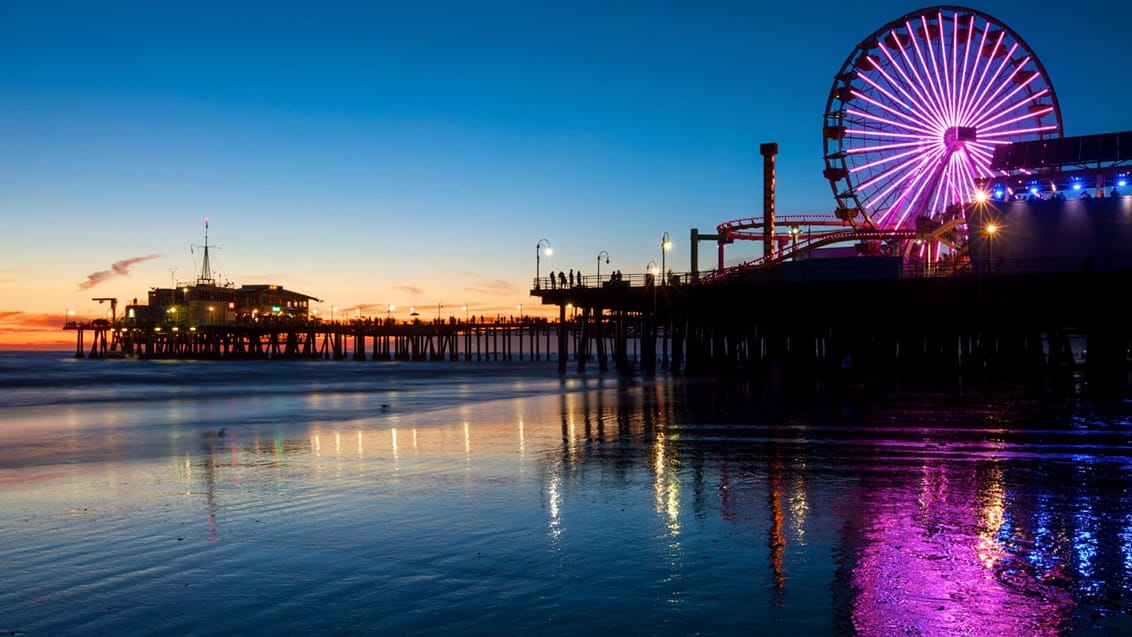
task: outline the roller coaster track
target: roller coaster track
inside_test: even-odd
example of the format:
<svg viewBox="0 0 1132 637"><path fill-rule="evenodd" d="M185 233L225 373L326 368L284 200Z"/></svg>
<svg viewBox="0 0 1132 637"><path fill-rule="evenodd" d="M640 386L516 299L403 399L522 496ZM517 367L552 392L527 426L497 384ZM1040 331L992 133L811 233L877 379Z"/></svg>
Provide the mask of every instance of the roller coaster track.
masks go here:
<svg viewBox="0 0 1132 637"><path fill-rule="evenodd" d="M765 238L764 218L745 218L737 220L723 222L717 226L717 233L730 239L761 241ZM807 215L776 217L775 226L785 228L836 227L840 228L853 227L851 222L827 216ZM783 234L774 234L774 240L780 242L788 242L793 240L794 236L788 232Z"/></svg>
<svg viewBox="0 0 1132 637"><path fill-rule="evenodd" d="M775 227L787 228L786 232L776 232L771 237L777 248L774 253L741 263L702 280L706 282L725 278L730 274L738 271L778 265L818 248L835 244L852 242L856 243L885 242L890 245L903 244L913 240L932 241L943 241L958 249L960 243L954 235L966 221L962 216L954 216L944 223L924 228L880 228L856 225L851 222L826 216L799 215L778 217L775 221ZM763 241L766 237L764 218L745 218L721 223L717 227L718 236L733 240ZM833 228L833 230L813 232L814 227Z"/></svg>

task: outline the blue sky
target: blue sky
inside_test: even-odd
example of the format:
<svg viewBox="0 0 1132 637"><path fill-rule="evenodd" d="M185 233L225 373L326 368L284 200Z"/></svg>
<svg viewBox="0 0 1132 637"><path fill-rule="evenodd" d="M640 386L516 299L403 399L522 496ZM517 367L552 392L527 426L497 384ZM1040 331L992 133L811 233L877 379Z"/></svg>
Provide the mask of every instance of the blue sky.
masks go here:
<svg viewBox="0 0 1132 637"><path fill-rule="evenodd" d="M855 45L885 23L925 5L902 3L787 3L769 8L754 2L293 2L46 2L0 4L0 216L4 223L0 272L1 311L46 313L94 307L89 296L143 297L148 288L192 277L204 216L211 219L214 270L235 283L274 282L318 296L329 306L463 304L491 314L528 303L535 243L546 237L556 249L542 269L595 271L599 251L611 254L607 271L641 272L659 257L660 236L667 231L676 243L667 264L677 272L688 269L688 229L710 232L720 221L761 215L761 142L777 141L779 214L828 214L834 209L830 188L822 178L821 116L834 76ZM1132 6L1112 1L1053 11L1026 2L994 1L971 6L1006 23L1038 53L1058 94L1067 136L1130 129L1128 43ZM122 259L161 254L90 291L76 288L88 275ZM758 247L738 245L729 253L737 258L758 253Z"/></svg>

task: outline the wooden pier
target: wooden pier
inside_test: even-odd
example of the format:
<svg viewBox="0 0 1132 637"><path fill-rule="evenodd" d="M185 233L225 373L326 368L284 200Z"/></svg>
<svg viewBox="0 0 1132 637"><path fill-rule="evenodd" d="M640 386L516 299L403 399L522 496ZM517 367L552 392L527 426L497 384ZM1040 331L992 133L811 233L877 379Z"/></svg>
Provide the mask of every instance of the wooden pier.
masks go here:
<svg viewBox="0 0 1132 637"><path fill-rule="evenodd" d="M663 282L645 274L618 281L583 280L570 287L536 286L530 293L558 310L556 320L529 317L495 321L262 321L250 324L204 324L191 327L131 326L125 321L71 322L65 328L77 332L76 357L132 357L145 359L423 361L554 361L560 373L568 370L652 374L662 371L686 375L739 374L835 375L848 355L857 374L899 374L910 378L979 371L1005 377L1077 367L1071 342L1080 340L1087 355L1082 364L1094 382L1125 384L1132 325L1123 306L1123 291L1132 290L1132 268L1098 262L1075 271L1031 271L1033 264L1001 265L995 272L895 270L889 278L854 278L851 271L816 271L817 262L761 269L706 283L690 284L680 275Z"/></svg>

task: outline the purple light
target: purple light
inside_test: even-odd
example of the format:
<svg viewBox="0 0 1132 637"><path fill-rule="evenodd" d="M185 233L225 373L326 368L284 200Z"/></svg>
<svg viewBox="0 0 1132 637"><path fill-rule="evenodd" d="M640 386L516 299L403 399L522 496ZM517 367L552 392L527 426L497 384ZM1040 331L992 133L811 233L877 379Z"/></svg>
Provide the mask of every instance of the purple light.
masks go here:
<svg viewBox="0 0 1132 637"><path fill-rule="evenodd" d="M835 142L848 170L851 191L878 228L900 228L916 217L939 215L951 205L974 201L977 180L993 176L990 166L994 148L1001 144L1059 134L1055 103L1042 104L1040 99L1053 94L1036 58L1010 30L982 16L946 8L912 16L870 38L871 55L859 54L853 61L852 105L839 101L844 134ZM925 248L927 255L938 254L935 248Z"/></svg>

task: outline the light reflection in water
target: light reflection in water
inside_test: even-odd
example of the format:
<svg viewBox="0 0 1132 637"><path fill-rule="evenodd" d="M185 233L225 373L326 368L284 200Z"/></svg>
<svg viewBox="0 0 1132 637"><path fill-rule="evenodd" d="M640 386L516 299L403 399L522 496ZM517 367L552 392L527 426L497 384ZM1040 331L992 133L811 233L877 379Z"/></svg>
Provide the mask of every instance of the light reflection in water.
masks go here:
<svg viewBox="0 0 1132 637"><path fill-rule="evenodd" d="M400 469L400 452L398 444L398 433L396 427L390 429L390 438L395 470Z"/></svg>
<svg viewBox="0 0 1132 637"><path fill-rule="evenodd" d="M1010 510L999 466L923 464L914 498L896 474L866 485L861 507L862 521L860 548L852 565L853 625L860 635L917 634L1056 635L1072 610L1072 601L1058 589L1047 584L1007 554L998 535ZM964 499L964 493L976 493L976 501Z"/></svg>
<svg viewBox="0 0 1132 637"><path fill-rule="evenodd" d="M552 547L557 548L562 531L561 508L563 495L561 491L561 486L562 477L561 473L562 467L560 463L556 463L551 467L548 477L547 490L548 524L548 535Z"/></svg>
<svg viewBox="0 0 1132 637"><path fill-rule="evenodd" d="M666 457L666 438L664 432L658 432L654 444L654 460L653 464L655 509L658 514L663 516L662 520L672 541L680 534L680 484L679 475L669 467Z"/></svg>
<svg viewBox="0 0 1132 637"><path fill-rule="evenodd" d="M486 420L476 410L460 408L457 417L411 430L412 450L429 447L429 459L457 466L462 456L467 468L497 470L510 481L533 473L544 496L547 538L554 551L568 554L570 542L563 542L568 513L573 524L583 515L578 503L600 489L614 490L618 498L639 486L638 504L650 523L663 525L669 581L678 581L693 569L681 558L705 527L717 521L730 536L749 535L755 549L739 557L753 564L775 612L796 611L814 598L804 571L833 552L841 557L836 578L845 578L843 618L860 635L917 634L1054 635L1072 621L1080 597L1121 600L1132 580L1132 513L1096 497L1096 490L1028 477L1019 484L1019 466L1032 470L1004 441L1012 432L995 427L979 434L996 437L966 455L925 450L920 439L900 450L912 460L891 467L876 459L854 463L845 482L831 488L827 473L838 465L820 452L869 443L839 432L801 431L746 422L727 431L699 435L672 406L669 387L662 383L654 387L593 387L547 399L544 412L513 410L495 420ZM244 460L247 477L270 455L323 455L322 439L332 431L313 429L243 444L207 444L203 461L198 442L173 462L185 495L207 495L209 540L219 541L221 524L235 538L231 514L212 505L218 474L211 460L216 447L230 449L233 470ZM388 460L398 472L415 457L405 451L393 417L367 423L355 430L358 457L367 459L366 468ZM363 466L349 461L339 430L334 432L333 447L340 471ZM611 485L595 481L611 465L626 481ZM835 527L839 543L831 548L825 527ZM889 444L898 434L869 432ZM382 440L386 430L390 437L388 457ZM376 436L367 450L364 436Z"/></svg>

